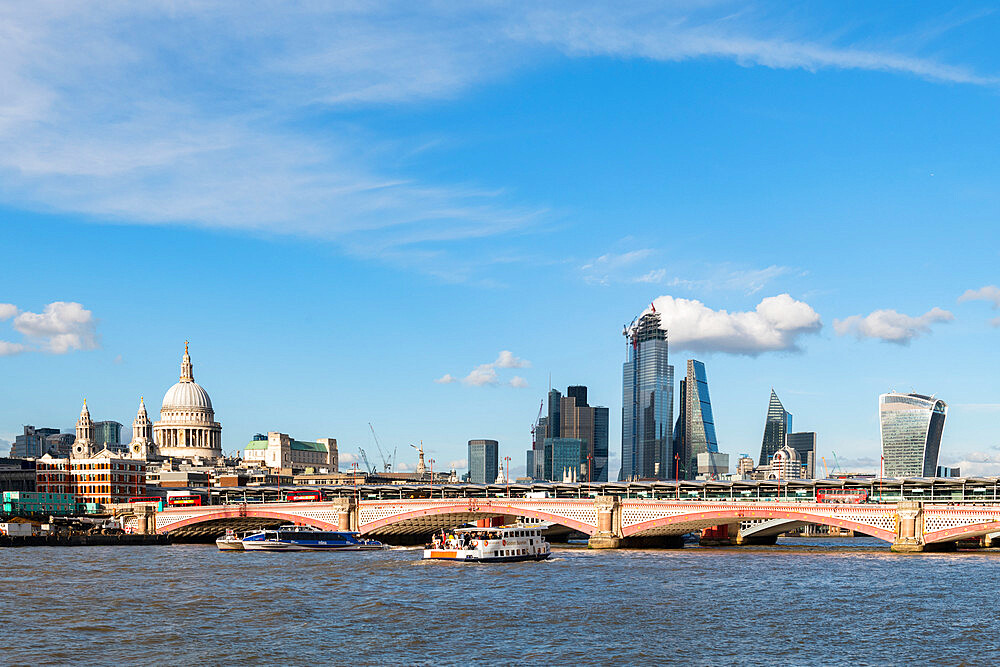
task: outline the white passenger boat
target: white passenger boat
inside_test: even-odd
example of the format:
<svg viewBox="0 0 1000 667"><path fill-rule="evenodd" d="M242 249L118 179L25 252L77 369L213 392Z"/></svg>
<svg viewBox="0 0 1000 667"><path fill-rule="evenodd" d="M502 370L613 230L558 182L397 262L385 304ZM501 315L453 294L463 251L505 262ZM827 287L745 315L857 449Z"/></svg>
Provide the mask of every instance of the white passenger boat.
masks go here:
<svg viewBox="0 0 1000 667"><path fill-rule="evenodd" d="M423 552L423 559L455 560L465 562L511 562L533 560L544 560L551 555L549 545L541 535L541 529L534 525L530 526L518 523L505 526L484 528L480 527L460 528L444 534L435 535L433 541Z"/></svg>
<svg viewBox="0 0 1000 667"><path fill-rule="evenodd" d="M241 535L240 537L233 529L227 529L225 535L217 539L216 542L218 549L223 550L244 551Z"/></svg>
<svg viewBox="0 0 1000 667"><path fill-rule="evenodd" d="M329 551L357 551L386 549L385 545L379 541L362 538L358 532L350 531L325 531L306 526L285 525L275 529L262 530L245 536L241 541L243 549L247 551L302 551L306 550Z"/></svg>

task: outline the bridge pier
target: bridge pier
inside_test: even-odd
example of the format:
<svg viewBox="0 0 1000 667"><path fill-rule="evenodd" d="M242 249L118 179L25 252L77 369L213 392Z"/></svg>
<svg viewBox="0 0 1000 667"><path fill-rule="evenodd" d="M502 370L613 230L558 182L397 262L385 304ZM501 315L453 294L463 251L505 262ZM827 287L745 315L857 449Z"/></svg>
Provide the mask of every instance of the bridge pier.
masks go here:
<svg viewBox="0 0 1000 667"><path fill-rule="evenodd" d="M613 496L599 496L594 499L597 512L597 531L588 539L588 548L599 549L615 549L621 547L619 506L617 498Z"/></svg>
<svg viewBox="0 0 1000 667"><path fill-rule="evenodd" d="M944 544L927 545L924 540L924 528L923 503L918 501L901 501L897 504L896 523L896 536L890 548L893 553L917 553L929 551L943 551L948 549ZM953 543L950 549L954 549Z"/></svg>
<svg viewBox="0 0 1000 667"><path fill-rule="evenodd" d="M358 509L353 497L334 498L331 502L337 514L337 518L338 530L345 531L358 531Z"/></svg>

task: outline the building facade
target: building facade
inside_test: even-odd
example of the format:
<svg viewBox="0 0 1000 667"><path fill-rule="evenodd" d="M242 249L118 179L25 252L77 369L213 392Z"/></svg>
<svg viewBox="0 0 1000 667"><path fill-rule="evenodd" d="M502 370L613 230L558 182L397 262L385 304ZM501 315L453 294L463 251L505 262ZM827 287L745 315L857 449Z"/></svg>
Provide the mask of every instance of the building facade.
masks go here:
<svg viewBox="0 0 1000 667"><path fill-rule="evenodd" d="M142 497L146 494L145 463L137 460L121 458L109 450L105 449L95 455L84 458L59 459L45 455L36 462L37 493L73 494L78 504L94 503L99 504L126 503L133 497Z"/></svg>
<svg viewBox="0 0 1000 667"><path fill-rule="evenodd" d="M300 470L309 468L337 473L339 461L336 438L321 438L314 442L293 440L287 433L270 432L265 436L259 433L244 449L244 462L249 465L259 465L274 469L287 469Z"/></svg>
<svg viewBox="0 0 1000 667"><path fill-rule="evenodd" d="M680 381L679 396L679 416L674 430L673 443L676 454L674 464L674 476L680 479L693 479L701 474L699 459L700 454L717 454L719 450L714 425L714 421L705 368L702 362L688 359L686 377ZM702 461L713 461L717 464L723 460L718 457L702 457ZM728 473L728 457L726 461L727 469L721 473Z"/></svg>
<svg viewBox="0 0 1000 667"><path fill-rule="evenodd" d="M539 419L533 427L533 443L526 460L526 474L533 479L559 481L564 478L564 469L568 465L562 458L558 464L553 459L555 449L548 441L555 439L579 439L583 443L573 476L576 481L608 481L608 453L609 409L602 406L590 406L587 401L588 390L586 386L577 385L568 387L565 395L554 389L548 393L549 407L546 416Z"/></svg>
<svg viewBox="0 0 1000 667"><path fill-rule="evenodd" d="M16 436L9 453L12 458L38 458L47 453L55 453L49 451L48 437L59 436L59 430L51 428L38 428L28 425L23 427L23 434Z"/></svg>
<svg viewBox="0 0 1000 667"><path fill-rule="evenodd" d="M153 436L159 456L167 457L215 459L222 458L221 424L215 420L215 414L208 392L194 381L192 364L187 343L184 350L179 381L167 390L162 402L159 421L153 424Z"/></svg>
<svg viewBox="0 0 1000 667"><path fill-rule="evenodd" d="M93 438L95 447L99 450L105 448L114 451L120 452L128 448L122 446L121 437L121 432L123 425L116 421L107 420L93 422Z"/></svg>
<svg viewBox="0 0 1000 667"><path fill-rule="evenodd" d="M654 311L644 314L624 330L628 342L627 359L623 366L622 464L618 480L653 478L668 479L674 478L673 463L675 454L672 443L673 411L673 368L668 362L668 349L667 332L661 328L660 315Z"/></svg>
<svg viewBox="0 0 1000 667"><path fill-rule="evenodd" d="M805 477L809 479L815 479L815 470L817 455L817 434L814 432L796 432L787 434L786 439L787 446L796 451L799 456L801 462L805 467Z"/></svg>
<svg viewBox="0 0 1000 667"><path fill-rule="evenodd" d="M468 440L468 452L469 482L479 484L491 484L495 482L499 472L499 444L497 440L483 439Z"/></svg>
<svg viewBox="0 0 1000 667"><path fill-rule="evenodd" d="M762 466L770 464L772 458L777 451L786 445L786 436L792 429L792 415L785 410L781 402L772 387L758 464Z"/></svg>
<svg viewBox="0 0 1000 667"><path fill-rule="evenodd" d="M947 410L946 403L934 397L912 393L906 394L891 392L879 396L879 411L883 464L883 474L887 477L933 477L936 473L937 463Z"/></svg>

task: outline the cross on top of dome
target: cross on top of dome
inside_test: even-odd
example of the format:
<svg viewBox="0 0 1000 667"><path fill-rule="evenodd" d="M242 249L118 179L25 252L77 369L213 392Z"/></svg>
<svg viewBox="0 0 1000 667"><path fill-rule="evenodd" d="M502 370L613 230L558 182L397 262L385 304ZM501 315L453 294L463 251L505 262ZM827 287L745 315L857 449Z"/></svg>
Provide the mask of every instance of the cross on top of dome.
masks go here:
<svg viewBox="0 0 1000 667"><path fill-rule="evenodd" d="M193 373L193 366L190 357L188 348L189 342L185 340L185 349L182 361L180 380L182 382L194 382Z"/></svg>

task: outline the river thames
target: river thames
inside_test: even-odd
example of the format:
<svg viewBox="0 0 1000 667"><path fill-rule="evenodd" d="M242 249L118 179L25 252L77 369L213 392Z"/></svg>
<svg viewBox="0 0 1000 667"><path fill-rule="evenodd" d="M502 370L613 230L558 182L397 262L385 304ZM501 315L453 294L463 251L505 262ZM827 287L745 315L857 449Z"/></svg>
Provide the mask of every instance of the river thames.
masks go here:
<svg viewBox="0 0 1000 667"><path fill-rule="evenodd" d="M882 541L863 539L782 539L778 546L711 549L594 551L556 546L550 562L479 565L421 561L418 549L362 553L223 553L208 545L4 549L1 574L2 664L347 664L639 664L643 663L728 664L987 664L1000 648L997 591L1000 553L994 551L907 555L890 554Z"/></svg>

